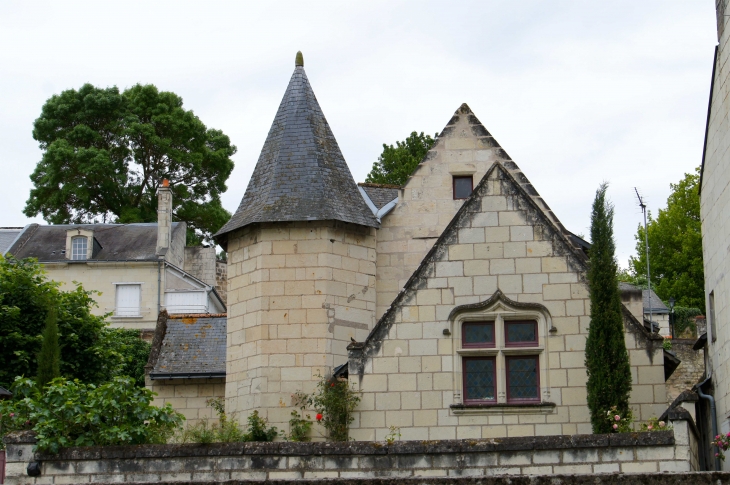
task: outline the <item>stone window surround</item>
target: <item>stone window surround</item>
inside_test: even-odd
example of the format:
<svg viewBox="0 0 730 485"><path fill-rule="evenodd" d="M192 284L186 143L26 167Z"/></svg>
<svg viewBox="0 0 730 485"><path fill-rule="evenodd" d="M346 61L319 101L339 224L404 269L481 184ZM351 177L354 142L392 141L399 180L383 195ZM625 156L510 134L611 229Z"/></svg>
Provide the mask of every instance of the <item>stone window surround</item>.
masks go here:
<svg viewBox="0 0 730 485"><path fill-rule="evenodd" d="M453 352L454 385L453 404L450 408L451 414L550 414L555 412L555 405L550 402L550 393L548 347L548 333L552 326L551 318L547 308L539 304L512 302L498 290L493 297L482 303L466 305L455 308L451 313L450 330ZM480 404L464 403L463 396L463 374L462 357L494 356L496 361L497 387L497 402ZM537 403L527 403L507 402L506 375L506 356L538 355L538 382L540 387L541 401ZM504 322L512 320L532 320L537 322L538 336L538 345L527 347L506 347ZM465 322L494 321L495 347L469 348L462 345L462 327Z"/></svg>
<svg viewBox="0 0 730 485"><path fill-rule="evenodd" d="M93 231L79 228L75 228L73 229L67 229L66 234L65 255L68 260L75 261L83 261L93 259L94 240ZM73 239L78 238L79 237L86 237L87 241L87 251L86 258L73 260Z"/></svg>

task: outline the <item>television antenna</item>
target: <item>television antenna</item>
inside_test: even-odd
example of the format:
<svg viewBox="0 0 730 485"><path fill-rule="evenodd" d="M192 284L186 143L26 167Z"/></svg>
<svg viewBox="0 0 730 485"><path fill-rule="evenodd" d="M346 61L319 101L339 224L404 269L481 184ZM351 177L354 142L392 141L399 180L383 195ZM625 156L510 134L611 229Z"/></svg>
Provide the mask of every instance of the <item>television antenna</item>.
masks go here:
<svg viewBox="0 0 730 485"><path fill-rule="evenodd" d="M635 190L639 204L643 214L645 234L645 245L647 268L648 301L649 311L649 318L650 326L653 326L653 316L651 299L652 295L651 286L649 252L648 238L647 221L647 207L637 189L635 186ZM653 327L649 328L653 331Z"/></svg>

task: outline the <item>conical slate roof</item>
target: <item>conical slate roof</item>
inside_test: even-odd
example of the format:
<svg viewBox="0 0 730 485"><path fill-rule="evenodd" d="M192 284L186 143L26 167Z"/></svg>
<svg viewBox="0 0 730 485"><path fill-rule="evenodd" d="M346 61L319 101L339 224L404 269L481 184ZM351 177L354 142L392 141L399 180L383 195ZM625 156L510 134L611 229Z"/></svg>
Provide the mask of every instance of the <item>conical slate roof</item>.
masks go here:
<svg viewBox="0 0 730 485"><path fill-rule="evenodd" d="M379 228L379 223L363 199L352 176L310 85L302 65L298 61L264 145L244 196L236 212L215 236L219 238L232 231L252 223L286 221L335 220Z"/></svg>

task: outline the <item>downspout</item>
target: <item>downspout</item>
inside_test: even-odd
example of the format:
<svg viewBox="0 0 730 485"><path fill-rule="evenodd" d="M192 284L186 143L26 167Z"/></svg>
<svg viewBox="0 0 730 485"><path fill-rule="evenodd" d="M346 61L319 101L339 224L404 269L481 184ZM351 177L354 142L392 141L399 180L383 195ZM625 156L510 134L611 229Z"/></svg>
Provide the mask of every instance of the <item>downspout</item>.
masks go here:
<svg viewBox="0 0 730 485"><path fill-rule="evenodd" d="M162 262L159 258L158 261L158 292L157 311L158 316L161 310L161 268Z"/></svg>
<svg viewBox="0 0 730 485"><path fill-rule="evenodd" d="M701 387L711 379L711 376L701 383L696 385L695 387L700 398L709 401L710 406L711 420L713 439L718 436L718 432L716 414L716 407L714 397L711 395L703 393ZM715 456L715 471L721 471L721 466L719 457Z"/></svg>

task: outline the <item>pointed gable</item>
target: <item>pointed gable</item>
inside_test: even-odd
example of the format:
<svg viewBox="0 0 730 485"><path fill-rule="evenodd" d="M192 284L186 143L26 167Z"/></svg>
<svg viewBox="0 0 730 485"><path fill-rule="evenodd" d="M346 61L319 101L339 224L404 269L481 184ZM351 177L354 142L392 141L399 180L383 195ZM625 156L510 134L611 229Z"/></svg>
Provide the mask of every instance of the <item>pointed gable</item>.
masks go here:
<svg viewBox="0 0 730 485"><path fill-rule="evenodd" d="M252 223L263 222L335 220L373 227L379 227L377 220L367 206L360 193L306 76L303 66L298 61L264 145L244 196L236 212L217 234L217 238Z"/></svg>
<svg viewBox="0 0 730 485"><path fill-rule="evenodd" d="M559 290L581 302L587 296L583 281L587 260L585 253L573 243L566 230L519 168L499 146L464 103L456 115L467 115L473 134L490 139L478 142L493 147L492 156L498 156L437 239L373 329L365 342L350 345L350 373L362 374L369 360L382 354L382 344L394 335L392 327L401 322L412 322L411 315L421 314L412 307L433 306L437 326L444 326L455 306L482 302L497 291L516 301L527 301L543 304L556 316L565 316L565 302L552 301L553 286L561 286ZM551 285L550 273L559 273L561 284ZM448 125L440 136L450 132Z"/></svg>

